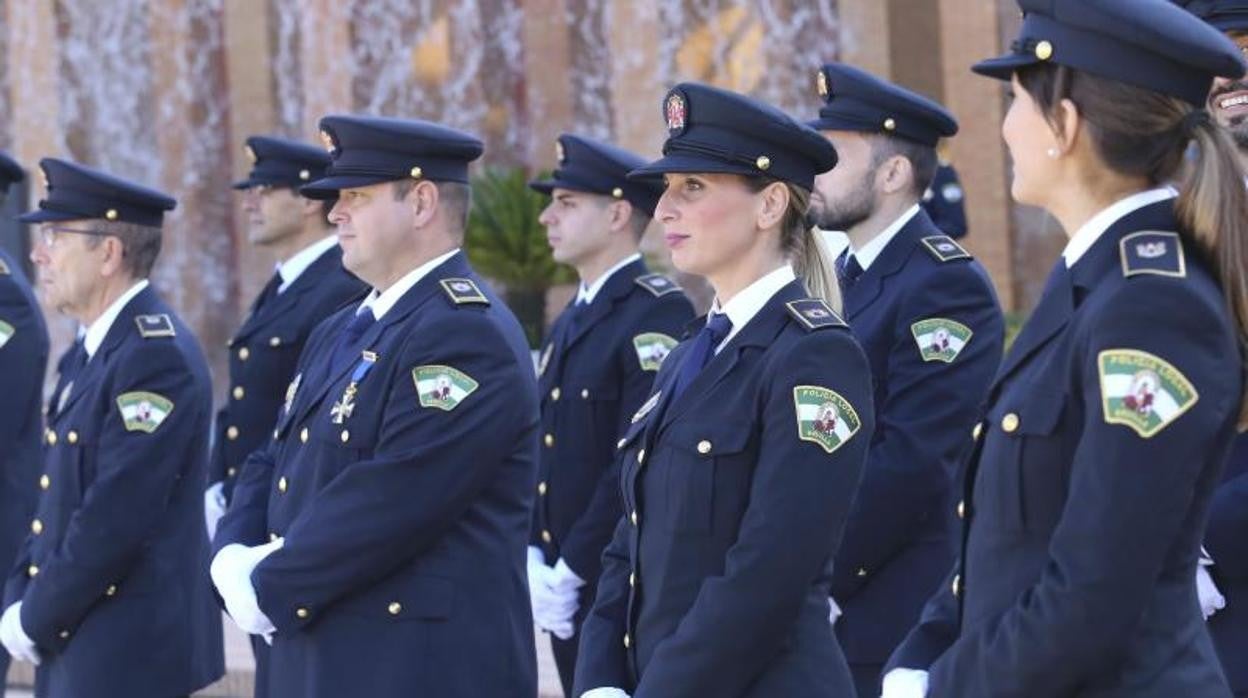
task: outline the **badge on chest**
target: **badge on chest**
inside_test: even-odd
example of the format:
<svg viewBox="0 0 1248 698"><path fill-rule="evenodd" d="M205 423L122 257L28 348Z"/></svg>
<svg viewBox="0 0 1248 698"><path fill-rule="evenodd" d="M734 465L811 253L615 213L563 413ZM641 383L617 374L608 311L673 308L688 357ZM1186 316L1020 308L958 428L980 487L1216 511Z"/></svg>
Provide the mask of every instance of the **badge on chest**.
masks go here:
<svg viewBox="0 0 1248 698"><path fill-rule="evenodd" d="M330 412L331 422L335 424L343 424L353 413L356 403L358 387L375 364L378 358L376 354L370 351L364 351L359 362L354 369L349 382L340 398L331 408Z"/></svg>

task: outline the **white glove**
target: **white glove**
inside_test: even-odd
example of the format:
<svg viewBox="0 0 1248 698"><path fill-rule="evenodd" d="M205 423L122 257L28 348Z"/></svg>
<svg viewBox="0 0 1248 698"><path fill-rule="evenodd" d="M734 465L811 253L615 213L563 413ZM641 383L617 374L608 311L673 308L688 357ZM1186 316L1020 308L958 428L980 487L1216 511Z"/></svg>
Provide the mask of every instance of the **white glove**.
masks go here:
<svg viewBox="0 0 1248 698"><path fill-rule="evenodd" d="M0 641L11 656L37 666L41 663L41 658L34 642L26 633L21 625L20 615L22 602L18 601L8 607L0 618Z"/></svg>
<svg viewBox="0 0 1248 698"><path fill-rule="evenodd" d="M611 687L601 687L592 689L581 694L580 698L631 698L623 689Z"/></svg>
<svg viewBox="0 0 1248 698"><path fill-rule="evenodd" d="M210 575L225 603L227 612L241 629L248 633L265 636L273 633L276 629L272 622L259 608L256 594L250 578L255 567L268 556L284 546L284 538L280 538L263 545L250 547L239 544L226 545L214 558L210 566Z"/></svg>
<svg viewBox="0 0 1248 698"><path fill-rule="evenodd" d="M575 631L572 621L578 606L577 590L584 582L563 563L562 568L544 565L544 556L539 549L530 546L528 562L529 581L531 601L535 623L542 629L553 634L561 640L569 640Z"/></svg>
<svg viewBox="0 0 1248 698"><path fill-rule="evenodd" d="M883 678L881 698L925 698L928 686L928 672L923 670L898 668L887 673Z"/></svg>
<svg viewBox="0 0 1248 698"><path fill-rule="evenodd" d="M829 623L834 626L837 621L842 614L842 610L835 600L835 599L829 596Z"/></svg>
<svg viewBox="0 0 1248 698"><path fill-rule="evenodd" d="M1196 585L1203 618L1207 620L1218 611L1226 607L1226 599L1220 592L1207 570L1204 563L1198 565L1196 576Z"/></svg>
<svg viewBox="0 0 1248 698"><path fill-rule="evenodd" d="M204 513L207 532L210 542L215 535L219 521L224 516L226 509L226 502L223 492L224 483L219 481L208 487L204 494Z"/></svg>

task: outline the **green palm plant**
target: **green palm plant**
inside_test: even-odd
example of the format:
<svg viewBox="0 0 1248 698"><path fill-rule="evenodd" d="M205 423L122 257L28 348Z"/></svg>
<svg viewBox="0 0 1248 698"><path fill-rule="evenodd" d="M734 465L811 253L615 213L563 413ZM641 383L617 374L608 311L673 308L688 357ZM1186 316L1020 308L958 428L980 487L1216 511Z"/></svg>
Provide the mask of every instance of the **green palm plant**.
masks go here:
<svg viewBox="0 0 1248 698"><path fill-rule="evenodd" d="M465 239L466 252L475 269L501 286L504 298L523 326L531 347L541 346L545 327L546 292L552 286L573 281L576 275L567 267L557 264L552 258L543 226L539 224L538 217L546 202L546 197L530 189L526 173L520 168L501 169L491 168L472 178L473 202L469 217Z"/></svg>

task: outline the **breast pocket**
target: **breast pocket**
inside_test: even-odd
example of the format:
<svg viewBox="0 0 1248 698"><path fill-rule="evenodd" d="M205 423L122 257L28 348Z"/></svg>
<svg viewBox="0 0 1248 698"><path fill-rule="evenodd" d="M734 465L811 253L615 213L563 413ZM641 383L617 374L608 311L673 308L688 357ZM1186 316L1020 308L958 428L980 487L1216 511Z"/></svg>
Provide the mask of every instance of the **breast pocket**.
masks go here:
<svg viewBox="0 0 1248 698"><path fill-rule="evenodd" d="M654 464L663 487L664 513L663 519L673 532L710 533L717 521L731 522L738 519L748 499L749 482L754 460L752 445L754 428L748 422L722 422L713 424L676 424L660 438L659 461Z"/></svg>
<svg viewBox="0 0 1248 698"><path fill-rule="evenodd" d="M977 494L976 509L982 511L985 507L997 511L1006 525L1029 531L1046 532L1054 527L1065 505L1069 466L1069 435L1062 432L1062 417L1066 410L1067 395L1052 389L1029 387L1012 391L992 413L995 422L981 460L981 480L997 484L989 491Z"/></svg>

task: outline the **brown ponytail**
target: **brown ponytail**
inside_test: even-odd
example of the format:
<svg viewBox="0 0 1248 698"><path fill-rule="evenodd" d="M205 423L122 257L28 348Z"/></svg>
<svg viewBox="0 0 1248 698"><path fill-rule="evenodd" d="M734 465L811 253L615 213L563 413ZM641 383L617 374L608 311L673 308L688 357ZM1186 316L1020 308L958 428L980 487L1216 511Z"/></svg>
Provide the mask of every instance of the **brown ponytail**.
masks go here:
<svg viewBox="0 0 1248 698"><path fill-rule="evenodd" d="M835 259L825 241L819 238L807 219L811 195L809 191L799 186L785 182L789 195L789 204L781 225L781 243L793 266L796 275L802 280L810 296L822 299L838 314L843 310L839 283L835 270ZM748 188L757 193L777 180L767 177L745 177Z"/></svg>

